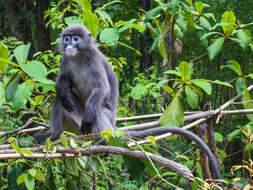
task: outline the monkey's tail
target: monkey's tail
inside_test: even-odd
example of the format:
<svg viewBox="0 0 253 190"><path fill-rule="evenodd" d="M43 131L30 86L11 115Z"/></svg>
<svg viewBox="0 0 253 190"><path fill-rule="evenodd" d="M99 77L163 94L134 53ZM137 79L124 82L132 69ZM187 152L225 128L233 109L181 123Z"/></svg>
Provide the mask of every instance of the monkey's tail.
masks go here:
<svg viewBox="0 0 253 190"><path fill-rule="evenodd" d="M125 132L127 136L131 137L142 138L149 136L154 136L170 132L171 133L175 134L179 134L185 136L190 139L196 142L204 151L208 157L209 159L209 164L210 162L212 172L215 179L221 179L221 176L219 168L216 160L213 154L205 142L199 137L193 133L187 130L177 127L170 127L166 126L164 127L158 127L150 129L148 129L140 131L123 131Z"/></svg>

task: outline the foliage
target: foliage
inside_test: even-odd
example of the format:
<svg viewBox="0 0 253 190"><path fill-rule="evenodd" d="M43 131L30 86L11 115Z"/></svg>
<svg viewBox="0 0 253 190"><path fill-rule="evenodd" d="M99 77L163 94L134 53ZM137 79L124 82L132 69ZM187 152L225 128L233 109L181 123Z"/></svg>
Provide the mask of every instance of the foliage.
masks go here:
<svg viewBox="0 0 253 190"><path fill-rule="evenodd" d="M189 0L185 1L177 0L168 1L156 0L151 2L149 8L140 7L137 1L116 1L106 0L100 1L78 0L61 0L59 1L50 1L50 8L44 14L44 19L47 19L47 27L57 33L68 25L75 24L84 24L90 31L116 72L120 82L121 97L118 109L119 116L159 112L163 98L160 93L161 86L169 95L167 97L168 105L159 121L160 125L170 125L179 126L183 125L185 110L201 110L202 105L211 99L215 108L235 94L242 94L242 106L233 105L236 108L253 109L251 94L246 89L252 82L253 77L252 60L253 43L251 34L252 30L251 3L247 1L243 2L233 1L212 1L208 0L198 1ZM4 189L62 189L88 189L94 181L98 189L146 189L151 188L162 189L186 187L186 181L180 178L178 174L164 170L151 162L124 158L120 156L100 155L89 158L84 157L65 159L52 159L32 160L24 159L0 161L0 186ZM0 44L0 123L1 131L12 130L26 122L28 117L48 123L49 110L55 94L54 83L59 68L61 55L50 50L41 52L34 52L34 43L24 43L12 37L4 37ZM241 116L232 117L228 119L221 119L216 137L222 174L226 179L228 187L242 185L245 190L252 184L251 174L252 170L252 123L246 125L247 119ZM198 151L194 150L185 154L194 145L180 138L164 140L160 143L155 141L153 137L148 137L154 144L139 146L136 149L162 155L167 158L174 159L184 164L193 171L198 180L191 185L193 189L200 189L199 185L206 189L212 189L213 186L203 181ZM32 144L31 138L20 134L9 139L1 138L0 144L9 142L16 151L23 154L32 154L29 150L20 148ZM61 138L63 146L76 148L89 146L92 142L68 141L63 134ZM119 137L108 131L102 134L107 139L109 144L116 146L126 146ZM139 73L142 63L139 58L148 54L152 55L152 65L148 65L145 72ZM245 157L227 161L226 155L232 155L241 148ZM54 152L54 146L47 140L45 151ZM58 41L52 34L51 41L54 45ZM5 1L5 12L11 4ZM1 28L5 29L7 25L0 22ZM38 1L25 1L35 5ZM247 118L252 121L252 114L248 114ZM144 41L149 43L143 43L142 36L146 37ZM229 172L233 164L232 171L233 176ZM5 13L0 13L2 19ZM1 20L6 23L6 18ZM146 47L148 51L142 50Z"/></svg>

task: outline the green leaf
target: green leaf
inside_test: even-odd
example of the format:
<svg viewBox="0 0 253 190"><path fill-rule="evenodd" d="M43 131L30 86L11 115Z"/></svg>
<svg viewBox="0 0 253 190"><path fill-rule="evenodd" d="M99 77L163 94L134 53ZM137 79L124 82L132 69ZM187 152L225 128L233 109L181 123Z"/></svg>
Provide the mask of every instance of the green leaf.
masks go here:
<svg viewBox="0 0 253 190"><path fill-rule="evenodd" d="M243 107L246 109L253 109L253 103L250 101L252 100L250 94L247 90L246 87L243 92L242 97ZM248 114L246 115L250 121L253 121L253 114Z"/></svg>
<svg viewBox="0 0 253 190"><path fill-rule="evenodd" d="M186 97L187 101L190 106L190 107L195 108L198 106L199 97L198 94L195 93L193 89L192 89L187 85L186 84L185 89Z"/></svg>
<svg viewBox="0 0 253 190"><path fill-rule="evenodd" d="M23 83L18 86L18 89L16 93L14 98L11 99L10 103L13 107L14 110L17 110L23 107L26 103L30 97L32 93L33 89L33 86L30 84L26 85L25 82Z"/></svg>
<svg viewBox="0 0 253 190"><path fill-rule="evenodd" d="M148 139L149 139L151 143L155 146L156 146L156 141L154 137L155 136L149 136L145 138Z"/></svg>
<svg viewBox="0 0 253 190"><path fill-rule="evenodd" d="M131 157L127 157L125 156L123 157L124 161L124 165L126 166L127 170L134 179L139 180L140 180L144 173L145 169L145 167L142 161L139 159Z"/></svg>
<svg viewBox="0 0 253 190"><path fill-rule="evenodd" d="M214 133L214 134L216 142L221 142L219 143L223 142L224 137L222 136L223 135L217 132Z"/></svg>
<svg viewBox="0 0 253 190"><path fill-rule="evenodd" d="M32 169L29 169L29 174L34 177L36 175L36 171L33 167Z"/></svg>
<svg viewBox="0 0 253 190"><path fill-rule="evenodd" d="M186 0L189 5L192 5L192 0Z"/></svg>
<svg viewBox="0 0 253 190"><path fill-rule="evenodd" d="M224 82L217 80L213 81L209 81L209 82L217 84L222 85L229 87L233 88L232 87L232 85L227 82Z"/></svg>
<svg viewBox="0 0 253 190"><path fill-rule="evenodd" d="M7 59L1 58L0 56L0 64L9 64L17 67L20 68L20 66L12 62Z"/></svg>
<svg viewBox="0 0 253 190"><path fill-rule="evenodd" d="M21 149L17 143L11 143L12 148L17 152L20 152Z"/></svg>
<svg viewBox="0 0 253 190"><path fill-rule="evenodd" d="M61 138L61 142L63 146L68 147L69 146L68 143L66 135L63 133L62 133L60 137Z"/></svg>
<svg viewBox="0 0 253 190"><path fill-rule="evenodd" d="M163 59L167 60L168 58L168 49L165 39L165 34L161 35L161 36L158 42L158 46L160 54L163 58Z"/></svg>
<svg viewBox="0 0 253 190"><path fill-rule="evenodd" d="M20 152L21 153L23 154L32 155L32 152L28 149L21 149Z"/></svg>
<svg viewBox="0 0 253 190"><path fill-rule="evenodd" d="M140 190L149 190L149 184L147 183L143 183L139 189Z"/></svg>
<svg viewBox="0 0 253 190"><path fill-rule="evenodd" d="M236 90L238 94L243 92L243 91L245 87L245 81L243 77L239 77L236 81Z"/></svg>
<svg viewBox="0 0 253 190"><path fill-rule="evenodd" d="M111 25L112 26L113 26L113 22L110 15L106 12L99 9L95 11L97 12L96 13L105 20L109 22Z"/></svg>
<svg viewBox="0 0 253 190"><path fill-rule="evenodd" d="M224 34L227 36L230 36L235 29L236 28L235 24L236 20L236 18L233 12L231 11L227 11L223 13L221 20L221 22L230 24L226 26L222 26Z"/></svg>
<svg viewBox="0 0 253 190"><path fill-rule="evenodd" d="M80 2L80 4L83 10L87 9L90 10L92 9L91 2L90 4L89 0L79 0Z"/></svg>
<svg viewBox="0 0 253 190"><path fill-rule="evenodd" d="M34 103L35 105L39 105L41 103L45 96L43 95L39 95L35 97L35 102Z"/></svg>
<svg viewBox="0 0 253 190"><path fill-rule="evenodd" d="M30 47L30 43L29 43L25 45L21 45L17 47L14 51L14 55L19 65L23 65L25 63L28 56L29 51Z"/></svg>
<svg viewBox="0 0 253 190"><path fill-rule="evenodd" d="M212 27L211 26L209 22L205 17L201 16L200 19L200 26L201 26L208 30Z"/></svg>
<svg viewBox="0 0 253 190"><path fill-rule="evenodd" d="M119 39L119 33L117 29L113 28L105 28L100 34L100 38L101 42L105 43L110 46L116 45L116 44Z"/></svg>
<svg viewBox="0 0 253 190"><path fill-rule="evenodd" d="M226 62L230 64L222 66L221 65L221 69L226 68L228 68L232 70L238 74L238 76L243 76L243 73L242 73L240 64L236 61L234 60L230 60Z"/></svg>
<svg viewBox="0 0 253 190"><path fill-rule="evenodd" d="M196 10L199 14L200 16L202 14L204 6L202 2L198 1L196 3L195 1L195 6Z"/></svg>
<svg viewBox="0 0 253 190"><path fill-rule="evenodd" d="M163 72L166 74L173 74L178 76L181 77L181 75L178 71L174 70L170 70Z"/></svg>
<svg viewBox="0 0 253 190"><path fill-rule="evenodd" d="M252 80L253 78L253 73L251 73L246 76L250 77Z"/></svg>
<svg viewBox="0 0 253 190"><path fill-rule="evenodd" d="M41 62L37 61L32 61L28 63L21 66L21 67L25 73L26 73L30 76L34 78L38 78L38 79L42 78L46 78L47 74L47 70L46 68Z"/></svg>
<svg viewBox="0 0 253 190"><path fill-rule="evenodd" d="M7 59L8 59L9 53L9 51L7 47L1 42L0 43L0 58ZM3 72L4 72L7 64L6 62L2 62L0 59L0 71Z"/></svg>
<svg viewBox="0 0 253 190"><path fill-rule="evenodd" d="M36 177L34 178L42 182L45 182L45 177L43 173L38 169L36 169L36 173L34 177Z"/></svg>
<svg viewBox="0 0 253 190"><path fill-rule="evenodd" d="M118 44L123 46L131 50L135 51L136 54L140 56L142 55L138 50L124 43L120 42L118 42Z"/></svg>
<svg viewBox="0 0 253 190"><path fill-rule="evenodd" d="M27 174L24 174L24 173L20 175L17 179L17 184L19 184L19 185L23 183L24 183L24 179Z"/></svg>
<svg viewBox="0 0 253 190"><path fill-rule="evenodd" d="M6 174L8 177L7 181L8 185L8 190L19 190L21 189L19 185L18 187L18 180L21 174L23 175L22 172L22 168L17 164L13 164L15 165L10 166L12 165L7 166L9 167L8 171L8 175Z"/></svg>
<svg viewBox="0 0 253 190"><path fill-rule="evenodd" d="M239 137L237 136L241 133L241 129L237 129L239 130L234 130L234 131L227 135L228 142L231 142L235 137Z"/></svg>
<svg viewBox="0 0 253 190"><path fill-rule="evenodd" d="M84 24L82 19L78 17L75 16L72 16L64 18L65 23L69 26L74 24L78 24L83 25Z"/></svg>
<svg viewBox="0 0 253 190"><path fill-rule="evenodd" d="M34 190L35 182L34 178L30 175L29 176L28 174L24 176L24 181L27 189L30 190Z"/></svg>
<svg viewBox="0 0 253 190"><path fill-rule="evenodd" d="M158 7L155 8L147 12L146 11L145 18L145 22L154 19L152 18L156 18L159 14L160 16L160 13L162 9L159 5Z"/></svg>
<svg viewBox="0 0 253 190"><path fill-rule="evenodd" d="M187 82L190 77L190 69L189 64L185 61L181 61L179 65L179 70L181 77L181 78L183 82Z"/></svg>
<svg viewBox="0 0 253 190"><path fill-rule="evenodd" d="M251 40L247 33L243 30L239 30L237 34L237 36L240 46L244 49L249 46Z"/></svg>
<svg viewBox="0 0 253 190"><path fill-rule="evenodd" d="M209 96L212 92L212 86L209 82L201 80L202 79L194 79L196 80L191 80L192 83L197 86L204 90Z"/></svg>
<svg viewBox="0 0 253 190"><path fill-rule="evenodd" d="M225 38L223 37L219 37L221 38L216 39L207 49L210 61L211 60L213 60L216 55L220 52L223 45Z"/></svg>
<svg viewBox="0 0 253 190"><path fill-rule="evenodd" d="M138 84L131 90L130 95L131 97L136 100L137 99L139 99L143 97L147 92L147 91L146 87L140 84Z"/></svg>
<svg viewBox="0 0 253 190"><path fill-rule="evenodd" d="M182 95L179 90L176 95L172 100L169 105L166 109L162 115L159 120L159 125L162 126L179 126L183 124L184 118L184 110L182 101L181 96Z"/></svg>
<svg viewBox="0 0 253 190"><path fill-rule="evenodd" d="M90 10L89 9L85 9L84 11L83 9L82 15L83 21L88 30L91 32L92 36L96 39L98 33L98 29L99 19L98 20L97 15Z"/></svg>
<svg viewBox="0 0 253 190"><path fill-rule="evenodd" d="M5 92L5 97L7 101L13 100L11 99L14 98L16 93L18 89L19 83L19 78L17 77L10 79L12 80L8 85Z"/></svg>

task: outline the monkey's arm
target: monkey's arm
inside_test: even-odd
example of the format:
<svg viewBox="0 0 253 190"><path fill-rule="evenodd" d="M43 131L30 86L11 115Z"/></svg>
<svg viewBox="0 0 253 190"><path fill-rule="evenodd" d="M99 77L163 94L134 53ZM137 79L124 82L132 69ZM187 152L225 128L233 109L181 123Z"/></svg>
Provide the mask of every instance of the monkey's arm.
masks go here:
<svg viewBox="0 0 253 190"><path fill-rule="evenodd" d="M60 75L56 84L56 89L57 95L59 98L64 108L71 112L73 111L73 104L71 96L72 96L72 92L71 90L72 86L72 82L70 76L69 76L65 74L60 74Z"/></svg>

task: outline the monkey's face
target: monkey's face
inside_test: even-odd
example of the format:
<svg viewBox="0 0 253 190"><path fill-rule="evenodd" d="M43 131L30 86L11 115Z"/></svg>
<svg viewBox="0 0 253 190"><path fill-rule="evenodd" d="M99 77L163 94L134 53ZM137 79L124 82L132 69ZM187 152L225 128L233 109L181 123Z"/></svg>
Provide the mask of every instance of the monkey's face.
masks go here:
<svg viewBox="0 0 253 190"><path fill-rule="evenodd" d="M78 52L78 46L81 44L82 40L80 36L78 35L66 35L64 36L63 37L63 44L65 52L66 55L69 56L76 56Z"/></svg>
<svg viewBox="0 0 253 190"><path fill-rule="evenodd" d="M64 54L70 57L74 57L78 56L79 53L91 48L92 41L92 37L90 33L84 26L78 25L71 25L64 30L61 35L62 45L64 52Z"/></svg>

